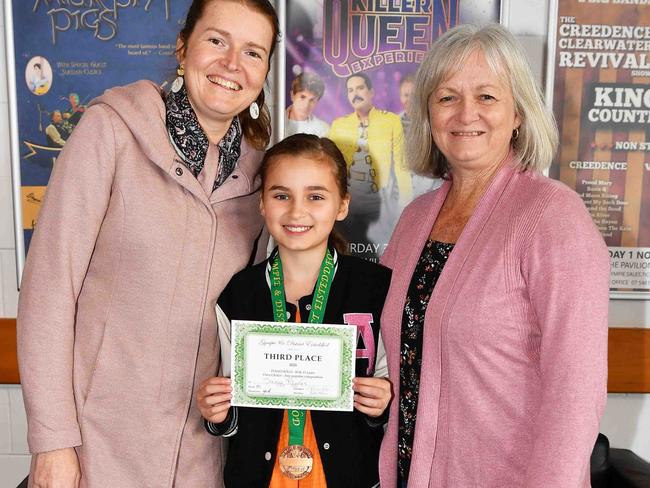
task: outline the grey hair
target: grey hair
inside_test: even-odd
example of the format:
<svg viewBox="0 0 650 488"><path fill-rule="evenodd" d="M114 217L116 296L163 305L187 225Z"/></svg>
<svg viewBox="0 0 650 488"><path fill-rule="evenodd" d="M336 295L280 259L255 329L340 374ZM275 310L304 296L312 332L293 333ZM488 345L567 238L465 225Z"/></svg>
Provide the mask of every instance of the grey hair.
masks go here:
<svg viewBox="0 0 650 488"><path fill-rule="evenodd" d="M484 55L489 66L511 90L514 100L515 110L521 121L517 136L510 140L522 170L531 169L541 171L550 165L556 152L558 144L558 132L554 117L546 106L540 89L535 80L523 48L510 32L499 24L490 24L482 27L469 24L454 27L442 36L431 46L417 72L410 116L411 124L407 133L407 150L410 169L418 174L445 178L449 172L449 165L445 157L436 146L432 138L428 107L429 98L439 85L458 70L477 49Z"/></svg>

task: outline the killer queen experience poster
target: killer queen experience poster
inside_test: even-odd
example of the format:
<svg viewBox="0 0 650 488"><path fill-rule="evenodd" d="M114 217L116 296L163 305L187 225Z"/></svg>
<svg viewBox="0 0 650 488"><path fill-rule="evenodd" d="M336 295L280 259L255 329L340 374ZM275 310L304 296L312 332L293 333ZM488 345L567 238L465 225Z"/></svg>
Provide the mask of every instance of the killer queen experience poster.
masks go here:
<svg viewBox="0 0 650 488"><path fill-rule="evenodd" d="M307 132L332 138L346 159L351 200L349 216L338 229L348 241L348 249L351 254L374 260L378 259L384 250L403 207L415 197L440 185L439 180L410 174L404 163L404 131L408 130L409 122L406 113L414 84L412 79L427 50L440 35L460 23L499 22L500 1L430 0L287 0L286 59L286 99L285 136L298 132Z"/></svg>
<svg viewBox="0 0 650 488"><path fill-rule="evenodd" d="M570 186L580 195L609 247L611 262L610 289L614 298L650 298L650 140L648 136L650 119L650 3L643 1L601 0L597 2L580 0L556 0L553 4L549 33L549 70L551 85L547 86L560 133L560 148L550 174Z"/></svg>

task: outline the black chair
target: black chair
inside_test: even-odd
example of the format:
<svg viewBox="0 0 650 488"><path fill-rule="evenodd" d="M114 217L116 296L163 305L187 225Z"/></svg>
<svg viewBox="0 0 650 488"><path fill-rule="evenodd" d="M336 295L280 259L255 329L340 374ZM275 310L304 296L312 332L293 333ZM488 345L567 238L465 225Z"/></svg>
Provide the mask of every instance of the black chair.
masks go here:
<svg viewBox="0 0 650 488"><path fill-rule="evenodd" d="M650 464L629 450L610 448L608 438L604 435L599 433L591 458L591 480L592 488L650 488Z"/></svg>

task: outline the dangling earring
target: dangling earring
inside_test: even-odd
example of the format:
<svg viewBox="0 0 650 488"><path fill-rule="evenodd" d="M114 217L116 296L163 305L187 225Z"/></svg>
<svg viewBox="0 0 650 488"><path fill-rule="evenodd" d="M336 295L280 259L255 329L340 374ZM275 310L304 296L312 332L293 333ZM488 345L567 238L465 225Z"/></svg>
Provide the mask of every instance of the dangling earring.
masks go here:
<svg viewBox="0 0 650 488"><path fill-rule="evenodd" d="M259 107L256 101L254 101L250 104L249 109L249 113L252 119L256 120L259 116L260 112Z"/></svg>
<svg viewBox="0 0 650 488"><path fill-rule="evenodd" d="M174 93L176 93L183 87L184 81L184 67L182 64L177 67L177 76L173 83L171 88Z"/></svg>
<svg viewBox="0 0 650 488"><path fill-rule="evenodd" d="M513 142L517 140L519 136L519 128L516 128L513 130L512 137Z"/></svg>

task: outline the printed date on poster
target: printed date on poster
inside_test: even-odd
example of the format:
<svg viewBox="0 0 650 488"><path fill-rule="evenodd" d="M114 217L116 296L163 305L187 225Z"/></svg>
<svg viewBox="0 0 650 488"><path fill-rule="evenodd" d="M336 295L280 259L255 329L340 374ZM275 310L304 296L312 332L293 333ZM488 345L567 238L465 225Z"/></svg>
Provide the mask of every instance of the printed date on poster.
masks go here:
<svg viewBox="0 0 650 488"><path fill-rule="evenodd" d="M650 288L650 248L646 247L637 247L633 248L623 247L609 247L611 270L611 279L610 288L618 290L623 290L646 289Z"/></svg>

